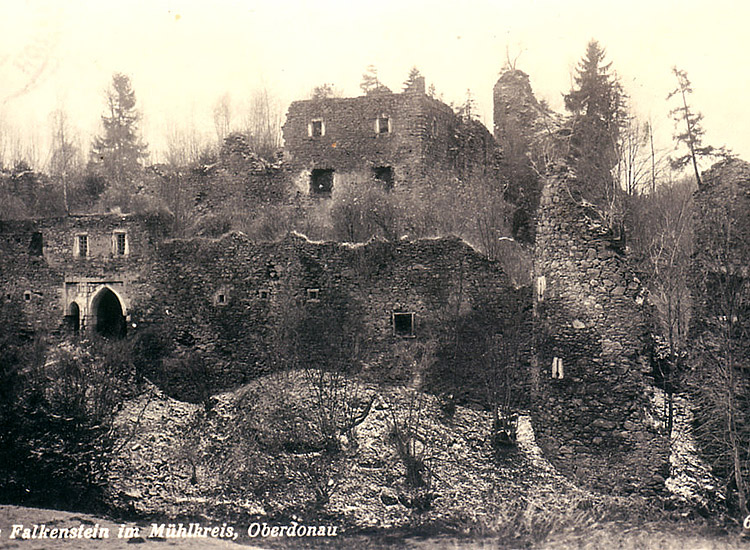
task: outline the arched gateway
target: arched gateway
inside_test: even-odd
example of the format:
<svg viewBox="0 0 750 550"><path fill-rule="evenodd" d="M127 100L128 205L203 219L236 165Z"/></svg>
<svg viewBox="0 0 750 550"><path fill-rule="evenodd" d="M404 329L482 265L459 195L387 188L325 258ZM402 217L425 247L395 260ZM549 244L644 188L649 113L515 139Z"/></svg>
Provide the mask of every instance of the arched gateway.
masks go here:
<svg viewBox="0 0 750 550"><path fill-rule="evenodd" d="M98 334L109 337L124 337L126 330L126 320L124 315L122 303L116 294L109 287L104 287L93 296L90 309L93 323L92 324Z"/></svg>

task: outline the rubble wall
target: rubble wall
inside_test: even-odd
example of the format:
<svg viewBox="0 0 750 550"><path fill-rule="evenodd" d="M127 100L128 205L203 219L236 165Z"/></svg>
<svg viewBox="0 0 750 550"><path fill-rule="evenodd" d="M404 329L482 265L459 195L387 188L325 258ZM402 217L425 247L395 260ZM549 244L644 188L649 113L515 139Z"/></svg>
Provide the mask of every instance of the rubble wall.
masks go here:
<svg viewBox="0 0 750 550"><path fill-rule="evenodd" d="M447 172L458 177L481 175L490 170L494 153L494 140L486 128L476 121L464 124L447 105L420 92L409 91L399 94L387 92L352 98L335 98L295 101L290 105L283 129L285 148L289 158L288 165L293 172L308 175L312 169L333 169L337 179L369 171L378 166L390 166L394 168L394 189L402 189L432 179L441 172ZM390 119L390 132L382 133L376 132L376 119L384 116ZM323 136L311 136L309 126L314 119L324 123Z"/></svg>
<svg viewBox="0 0 750 550"><path fill-rule="evenodd" d="M562 162L553 167L544 184L539 208L535 252L537 358L538 392L536 396L535 428L540 445L550 459L561 471L575 475L594 488L618 494L637 492L648 495L660 490L668 473L668 442L659 432L650 414L648 376L650 369L648 341L650 329L642 286L628 268L625 257L615 244L613 236L592 206L577 203L568 189L575 183L575 174ZM562 364L562 379L558 369L560 360Z"/></svg>

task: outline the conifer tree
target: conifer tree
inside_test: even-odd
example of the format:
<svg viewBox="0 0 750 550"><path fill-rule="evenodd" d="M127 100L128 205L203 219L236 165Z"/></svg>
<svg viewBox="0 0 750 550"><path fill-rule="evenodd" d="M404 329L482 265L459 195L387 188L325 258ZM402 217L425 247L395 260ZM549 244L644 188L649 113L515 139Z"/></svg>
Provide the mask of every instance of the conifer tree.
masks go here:
<svg viewBox="0 0 750 550"><path fill-rule="evenodd" d="M684 145L687 149L687 153L672 159L671 164L676 169L681 169L690 164L693 168L697 183L700 187L702 183L700 175L698 162L700 157L713 156L727 157L732 155L725 147L717 148L710 145L703 145L703 138L704 132L702 125L703 114L693 110L688 103L688 95L692 93L692 86L686 72L673 67L672 71L677 80L677 87L668 95L667 99L678 96L681 104L670 112L676 126L684 123L685 130L674 135L677 147Z"/></svg>
<svg viewBox="0 0 750 550"><path fill-rule="evenodd" d="M573 133L571 143L578 160L579 176L595 195L604 190L606 195L611 196L614 184L611 172L617 161L618 141L620 137L620 130L626 118L625 103L625 95L615 74L611 72L611 63L605 63L606 52L595 39L588 43L584 58L578 64L574 78L574 87L564 98L566 109L574 115Z"/></svg>
<svg viewBox="0 0 750 550"><path fill-rule="evenodd" d="M136 100L129 76L119 73L114 73L110 87L106 92L107 111L102 115L103 135L95 137L92 144L90 159L94 170L109 180L110 185L121 187L127 184L132 184L142 168L142 162L147 158L147 146L140 137L138 126L140 115L136 108Z"/></svg>

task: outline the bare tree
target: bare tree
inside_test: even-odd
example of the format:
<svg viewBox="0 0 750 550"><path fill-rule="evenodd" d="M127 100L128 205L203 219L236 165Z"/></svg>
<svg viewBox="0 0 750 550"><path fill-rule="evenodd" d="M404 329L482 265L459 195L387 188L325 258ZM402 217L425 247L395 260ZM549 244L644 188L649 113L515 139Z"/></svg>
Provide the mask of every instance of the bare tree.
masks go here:
<svg viewBox="0 0 750 550"><path fill-rule="evenodd" d="M750 225L747 215L747 206L740 189L726 189L722 197L700 202L700 225L696 232L696 247L695 285L700 316L697 320L694 345L697 361L692 381L697 399L696 421L699 438L713 462L714 469L725 480L727 492L736 497L737 508L742 518L748 515L748 490L750 482L750 375L747 370L750 353L750 280L747 269L749 261L747 243L750 238Z"/></svg>
<svg viewBox="0 0 750 550"><path fill-rule="evenodd" d="M248 109L245 115L244 125L248 136L251 147L257 155L271 162L281 146L281 130L282 112L279 101L269 93L266 87L255 91L251 96Z"/></svg>
<svg viewBox="0 0 750 550"><path fill-rule="evenodd" d="M82 169L83 159L73 131L70 126L69 119L66 112L61 108L50 114L52 129L52 138L51 155L49 165L49 170L51 177L58 181L62 189L65 212L70 213L69 198L69 188L71 179Z"/></svg>
<svg viewBox="0 0 750 550"><path fill-rule="evenodd" d="M216 133L219 144L223 143L224 139L229 135L231 127L232 112L231 107L231 99L229 93L225 93L218 99L214 105L213 114Z"/></svg>

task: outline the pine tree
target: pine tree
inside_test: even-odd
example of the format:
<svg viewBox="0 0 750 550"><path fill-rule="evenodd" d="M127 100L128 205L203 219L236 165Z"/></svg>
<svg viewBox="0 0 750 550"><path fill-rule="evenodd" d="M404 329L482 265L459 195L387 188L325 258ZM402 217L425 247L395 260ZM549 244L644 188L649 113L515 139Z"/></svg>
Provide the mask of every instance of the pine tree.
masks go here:
<svg viewBox="0 0 750 550"><path fill-rule="evenodd" d="M700 157L713 156L726 157L732 155L725 147L717 148L710 145L703 145L703 139L704 131L701 124L703 116L700 112L696 112L689 106L687 98L692 92L692 86L686 72L673 67L673 71L678 83L676 88L668 95L667 100L678 95L682 104L669 112L676 125L685 123L685 130L674 135L677 147L682 144L687 147L687 153L672 159L671 164L676 169L681 169L691 164L695 174L697 184L701 186L702 182L699 170L698 161Z"/></svg>
<svg viewBox="0 0 750 550"><path fill-rule="evenodd" d="M410 71L407 77L403 84L403 92L411 89L418 83L418 79L422 78L422 74L416 66L413 66Z"/></svg>
<svg viewBox="0 0 750 550"><path fill-rule="evenodd" d="M596 40L591 40L587 46L585 57L578 64L574 78L575 87L564 97L566 109L574 115L571 144L578 159L578 167L579 175L590 190L594 191L593 197L604 192L608 199L613 195L614 187L611 171L617 162L617 153L621 127L626 119L625 95L615 74L611 72L611 63L605 63L606 52Z"/></svg>
<svg viewBox="0 0 750 550"><path fill-rule="evenodd" d="M109 180L110 184L120 187L133 183L142 168L142 162L147 158L147 146L141 139L138 128L140 115L136 109L136 99L129 77L117 72L113 77L111 86L106 93L107 111L102 117L104 134L93 139L90 159L95 171Z"/></svg>

